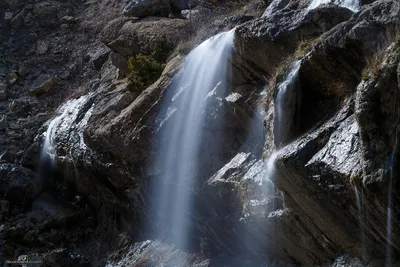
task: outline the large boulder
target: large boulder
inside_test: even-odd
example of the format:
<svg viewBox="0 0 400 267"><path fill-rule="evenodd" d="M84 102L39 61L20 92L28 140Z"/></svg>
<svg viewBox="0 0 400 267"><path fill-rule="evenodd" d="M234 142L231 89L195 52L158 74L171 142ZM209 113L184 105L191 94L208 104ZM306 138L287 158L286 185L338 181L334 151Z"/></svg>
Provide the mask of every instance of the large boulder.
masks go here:
<svg viewBox="0 0 400 267"><path fill-rule="evenodd" d="M120 18L110 22L103 30L101 33L101 41L110 48L124 57L128 57L133 56L139 53L149 53L157 49L166 54L170 53L179 43L189 39L193 32L191 24L189 21L179 19L157 18L150 18L143 20L132 20L124 18Z"/></svg>
<svg viewBox="0 0 400 267"><path fill-rule="evenodd" d="M170 8L169 1L167 0L131 0L127 6L124 9L122 13L126 16L133 17L137 17L142 18L140 17L155 16L168 17L168 16L170 12Z"/></svg>

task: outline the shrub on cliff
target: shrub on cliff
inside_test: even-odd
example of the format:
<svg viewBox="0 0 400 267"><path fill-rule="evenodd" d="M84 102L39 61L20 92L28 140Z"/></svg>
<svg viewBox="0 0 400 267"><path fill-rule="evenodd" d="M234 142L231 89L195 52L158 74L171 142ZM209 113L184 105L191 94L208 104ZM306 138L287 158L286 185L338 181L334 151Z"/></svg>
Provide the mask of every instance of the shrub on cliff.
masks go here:
<svg viewBox="0 0 400 267"><path fill-rule="evenodd" d="M139 54L135 56L128 59L128 67L130 71L128 78L129 82L133 84L137 89L143 89L153 83L158 79L166 65L154 59L150 56L142 54Z"/></svg>

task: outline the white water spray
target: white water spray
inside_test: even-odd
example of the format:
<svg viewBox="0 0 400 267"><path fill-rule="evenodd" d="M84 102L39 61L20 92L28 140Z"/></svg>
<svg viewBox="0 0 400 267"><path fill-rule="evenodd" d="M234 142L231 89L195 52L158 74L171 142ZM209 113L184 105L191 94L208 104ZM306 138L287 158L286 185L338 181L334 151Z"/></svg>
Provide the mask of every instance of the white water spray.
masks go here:
<svg viewBox="0 0 400 267"><path fill-rule="evenodd" d="M310 10L314 9L323 4L333 3L339 6L347 8L352 11L355 12L359 11L360 9L360 5L359 0L333 0L335 1L329 0L312 0L310 4L307 9Z"/></svg>
<svg viewBox="0 0 400 267"><path fill-rule="evenodd" d="M215 89L220 93L226 89L228 73L228 62L231 56L234 37L234 30L217 35L207 40L194 49L186 58L181 70L177 75L173 84L167 91L160 114L162 125L158 130L157 136L160 146L157 151L154 169L160 174L150 189L153 197L157 198L152 208L157 229L155 234L157 238L161 238L182 248L187 248L189 239L189 219L193 202L191 190L193 190L194 183L199 172L199 155L202 144L202 131L207 122L203 120L205 111L212 97L208 94Z"/></svg>

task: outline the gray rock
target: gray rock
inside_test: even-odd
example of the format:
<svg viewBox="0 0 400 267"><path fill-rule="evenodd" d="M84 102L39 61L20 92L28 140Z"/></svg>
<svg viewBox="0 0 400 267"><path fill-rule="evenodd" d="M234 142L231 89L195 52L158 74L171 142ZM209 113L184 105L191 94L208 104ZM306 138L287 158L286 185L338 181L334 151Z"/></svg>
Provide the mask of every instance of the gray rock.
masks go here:
<svg viewBox="0 0 400 267"><path fill-rule="evenodd" d="M111 52L110 54L110 58L112 65L116 67L118 70L118 76L121 78L125 77L129 75L130 71L128 67L127 60L117 53Z"/></svg>
<svg viewBox="0 0 400 267"><path fill-rule="evenodd" d="M188 9L186 9L181 11L181 17L195 22L197 21L201 21L205 19L210 15L212 11L209 9L204 7L198 6L190 10Z"/></svg>
<svg viewBox="0 0 400 267"><path fill-rule="evenodd" d="M42 55L44 54L49 50L50 44L48 41L44 40L37 40L36 45L36 54L38 55Z"/></svg>
<svg viewBox="0 0 400 267"><path fill-rule="evenodd" d="M21 64L18 69L18 74L22 76L23 77L24 77L29 74L30 71L29 68L22 64Z"/></svg>
<svg viewBox="0 0 400 267"><path fill-rule="evenodd" d="M110 50L109 48L103 46L103 47L98 48L97 50L90 54L90 63L96 70L100 70L103 65L107 60L111 51Z"/></svg>
<svg viewBox="0 0 400 267"><path fill-rule="evenodd" d="M46 74L42 74L34 80L29 91L30 93L35 95L42 94L47 92L56 86L56 82L54 77L52 75Z"/></svg>
<svg viewBox="0 0 400 267"><path fill-rule="evenodd" d="M76 22L76 18L72 16L63 16L60 20L61 23L64 24L74 24Z"/></svg>
<svg viewBox="0 0 400 267"><path fill-rule="evenodd" d="M7 21L11 20L13 18L14 14L13 12L5 12L4 15L4 20Z"/></svg>
<svg viewBox="0 0 400 267"><path fill-rule="evenodd" d="M135 17L137 17L142 18L140 17L155 16L168 17L168 16L170 12L170 8L169 1L167 0L131 0L129 4L124 8L123 12L122 12L124 16Z"/></svg>

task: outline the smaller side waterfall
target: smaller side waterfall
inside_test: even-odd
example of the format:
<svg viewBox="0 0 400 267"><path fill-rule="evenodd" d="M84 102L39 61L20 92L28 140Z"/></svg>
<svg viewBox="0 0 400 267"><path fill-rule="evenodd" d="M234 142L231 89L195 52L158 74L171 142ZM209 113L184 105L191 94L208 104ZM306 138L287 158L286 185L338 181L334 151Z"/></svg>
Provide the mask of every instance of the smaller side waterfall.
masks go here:
<svg viewBox="0 0 400 267"><path fill-rule="evenodd" d="M55 167L56 163L56 158L55 137L57 131L68 131L74 121L75 123L79 118L82 106L86 105L89 101L91 94L83 96L76 99L69 100L58 110L58 114L55 118L51 120L45 133L44 140L41 151L39 166L39 177L43 177L48 173L53 171ZM83 139L83 133L79 132L78 140L74 140L79 146L82 150L86 149ZM79 122L78 126L84 126L89 118L91 113L89 109L85 115Z"/></svg>
<svg viewBox="0 0 400 267"><path fill-rule="evenodd" d="M298 61L293 62L285 78L282 82L278 84L277 89L278 90L275 101L274 131L274 139L276 149L268 158L266 162L266 174L269 180L274 181L275 175L275 163L279 150L282 146L284 142L286 137L285 128L289 122L287 120L285 112L286 110L286 97L288 92L288 88L292 86L296 80L298 75L299 70L301 65L301 60L296 60Z"/></svg>
<svg viewBox="0 0 400 267"><path fill-rule="evenodd" d="M391 252L392 234L392 196L393 186L394 170L395 158L397 149L398 141L397 132L397 128L396 131L395 138L395 142L390 159L390 163L389 161L390 167L390 173L388 191L388 198L387 217L386 238L387 242L386 249L386 267L390 267L392 263L391 260L392 256Z"/></svg>
<svg viewBox="0 0 400 267"><path fill-rule="evenodd" d="M284 142L287 136L285 129L290 123L285 117L286 103L286 99L288 88L292 86L296 80L301 63L301 60L297 60L292 64L288 73L283 82L278 85L278 90L275 102L275 112L274 131L275 147L280 148Z"/></svg>

